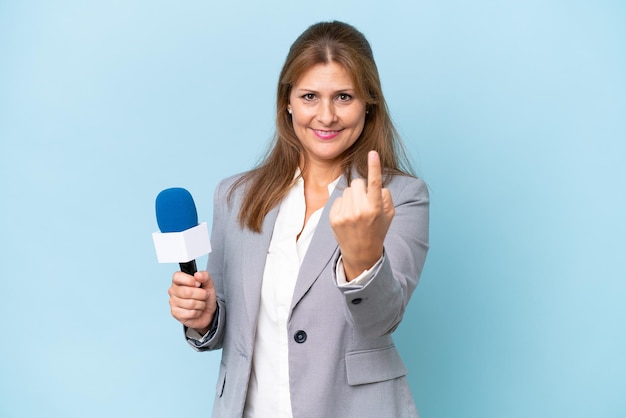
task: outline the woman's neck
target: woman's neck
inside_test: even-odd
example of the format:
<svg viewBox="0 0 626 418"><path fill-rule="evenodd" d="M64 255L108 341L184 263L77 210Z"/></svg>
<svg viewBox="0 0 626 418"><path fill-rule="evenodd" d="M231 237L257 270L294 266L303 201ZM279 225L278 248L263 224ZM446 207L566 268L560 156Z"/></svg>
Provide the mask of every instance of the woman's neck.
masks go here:
<svg viewBox="0 0 626 418"><path fill-rule="evenodd" d="M340 165L336 164L320 164L316 162L307 162L306 165L300 164L302 177L305 185L305 189L310 187L317 190L327 190L327 186L337 179L342 173L342 169Z"/></svg>

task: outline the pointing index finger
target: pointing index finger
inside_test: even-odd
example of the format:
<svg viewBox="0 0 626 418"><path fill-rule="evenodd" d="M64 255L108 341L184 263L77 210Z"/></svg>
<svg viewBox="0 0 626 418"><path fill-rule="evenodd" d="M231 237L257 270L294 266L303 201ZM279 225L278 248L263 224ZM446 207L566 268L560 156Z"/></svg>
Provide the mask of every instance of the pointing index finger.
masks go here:
<svg viewBox="0 0 626 418"><path fill-rule="evenodd" d="M367 193L369 198L374 198L381 199L382 180L381 165L379 154L375 151L369 151L368 156L368 189Z"/></svg>

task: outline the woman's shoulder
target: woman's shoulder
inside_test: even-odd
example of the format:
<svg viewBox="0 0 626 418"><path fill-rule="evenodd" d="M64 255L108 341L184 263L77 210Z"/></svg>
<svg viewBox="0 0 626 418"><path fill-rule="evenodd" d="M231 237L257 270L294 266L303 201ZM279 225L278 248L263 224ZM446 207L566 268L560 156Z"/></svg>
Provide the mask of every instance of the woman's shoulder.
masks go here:
<svg viewBox="0 0 626 418"><path fill-rule="evenodd" d="M246 179L252 171L246 171L242 172L224 178L218 183L217 187L217 191L221 194L225 193L229 193L233 187L242 186L246 183Z"/></svg>
<svg viewBox="0 0 626 418"><path fill-rule="evenodd" d="M248 172L243 172L235 174L234 174L222 179L218 184L218 189L227 189L231 188L234 184L244 177Z"/></svg>
<svg viewBox="0 0 626 418"><path fill-rule="evenodd" d="M388 173L385 177L385 182L388 186L395 187L407 187L411 186L416 187L427 187L425 181L422 179L413 175L400 172L398 173Z"/></svg>
<svg viewBox="0 0 626 418"><path fill-rule="evenodd" d="M406 174L392 174L388 179L386 186L391 192L394 195L400 196L401 195L407 195L419 197L420 199L428 199L429 194L427 185L423 179Z"/></svg>
<svg viewBox="0 0 626 418"><path fill-rule="evenodd" d="M233 204L239 205L246 189L246 185L250 179L251 170L232 175L221 180L216 187L214 194L214 201L216 202L229 203L229 207Z"/></svg>

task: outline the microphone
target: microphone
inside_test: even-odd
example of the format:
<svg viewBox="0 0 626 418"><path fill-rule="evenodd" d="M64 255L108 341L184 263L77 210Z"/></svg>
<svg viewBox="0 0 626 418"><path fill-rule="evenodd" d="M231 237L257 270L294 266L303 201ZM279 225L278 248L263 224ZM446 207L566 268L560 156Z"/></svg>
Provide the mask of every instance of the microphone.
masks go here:
<svg viewBox="0 0 626 418"><path fill-rule="evenodd" d="M170 188L162 191L158 194L155 203L157 223L160 231L152 234L156 252L159 263L169 263L178 262L182 272L192 275L197 271L196 258L210 253L211 249L207 224L198 222L197 210L191 194L184 188Z"/></svg>

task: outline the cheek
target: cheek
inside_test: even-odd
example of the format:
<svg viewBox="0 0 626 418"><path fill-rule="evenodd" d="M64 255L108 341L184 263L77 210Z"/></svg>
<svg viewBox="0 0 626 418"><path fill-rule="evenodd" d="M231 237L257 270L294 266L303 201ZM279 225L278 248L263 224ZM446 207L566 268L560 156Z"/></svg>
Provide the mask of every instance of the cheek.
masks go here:
<svg viewBox="0 0 626 418"><path fill-rule="evenodd" d="M308 127L307 119L301 114L296 116L296 112L294 110L292 117L292 124L293 130L297 138L301 142L305 139L307 135Z"/></svg>
<svg viewBox="0 0 626 418"><path fill-rule="evenodd" d="M365 123L366 117L365 106L362 106L362 107L358 109L354 109L351 111L349 116L347 115L353 126L358 127L358 129L362 129Z"/></svg>
<svg viewBox="0 0 626 418"><path fill-rule="evenodd" d="M299 129L303 129L306 124L305 120L306 120L301 113L298 113L294 111L292 115L292 121L294 129L298 130Z"/></svg>
<svg viewBox="0 0 626 418"><path fill-rule="evenodd" d="M366 117L365 119L365 114L358 114L360 115L355 115L353 122L354 129L359 132L359 135L364 130Z"/></svg>
<svg viewBox="0 0 626 418"><path fill-rule="evenodd" d="M295 128L304 128L310 125L312 121L316 114L309 109L303 107L293 108L292 117L292 121Z"/></svg>
<svg viewBox="0 0 626 418"><path fill-rule="evenodd" d="M355 127L354 133L355 139L354 137L354 142L355 142L360 138L363 133L365 129L365 118L360 118Z"/></svg>

